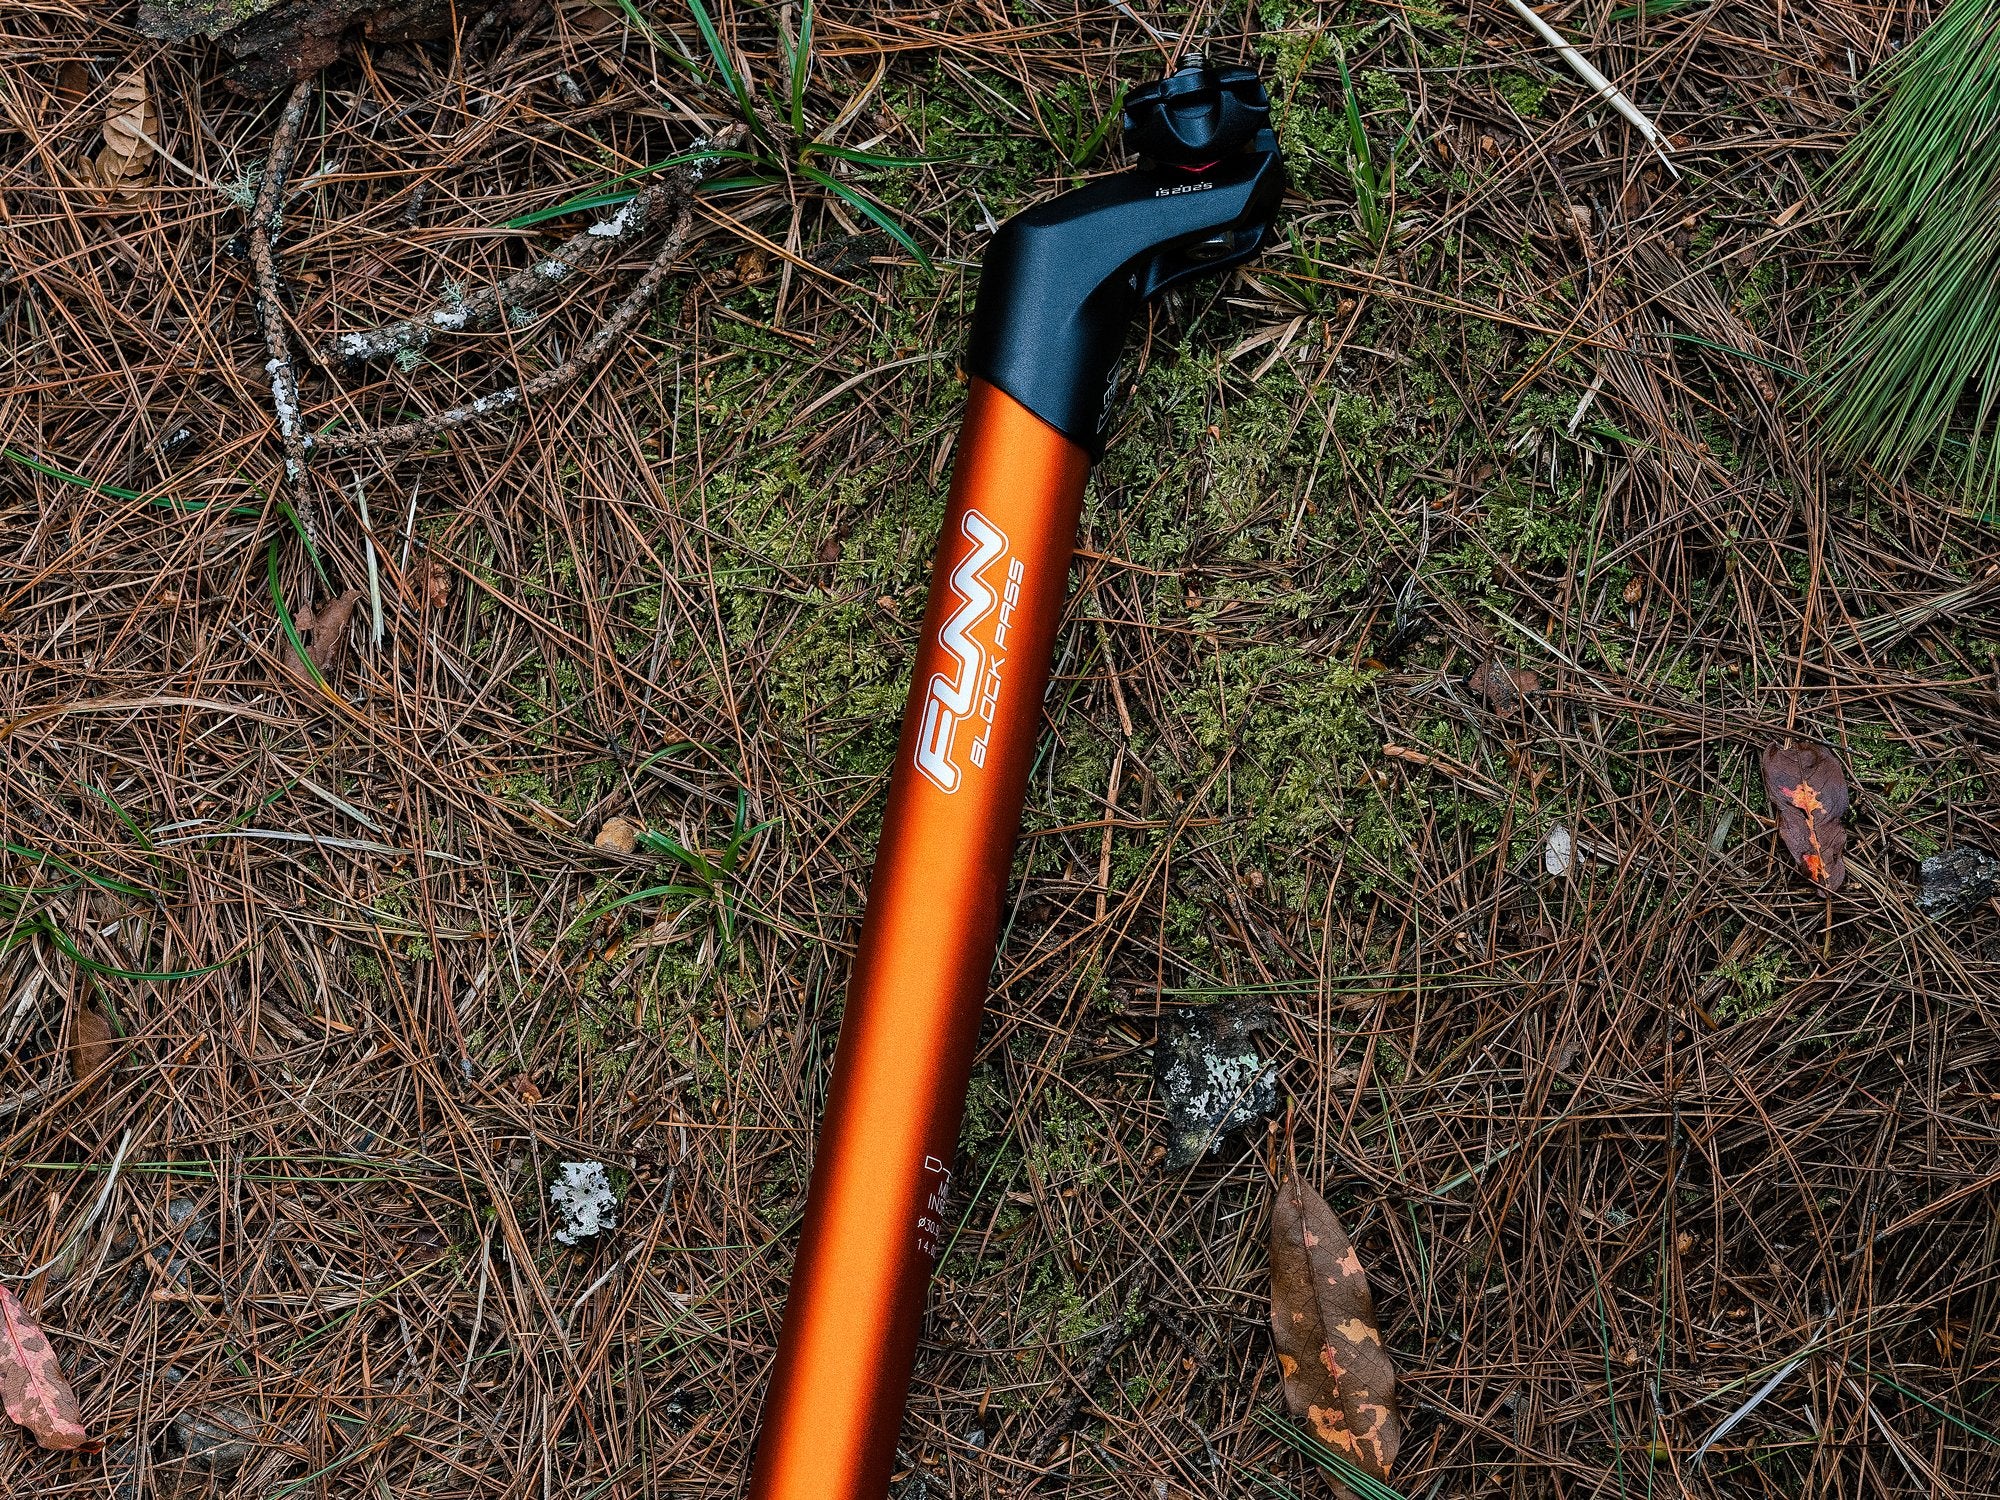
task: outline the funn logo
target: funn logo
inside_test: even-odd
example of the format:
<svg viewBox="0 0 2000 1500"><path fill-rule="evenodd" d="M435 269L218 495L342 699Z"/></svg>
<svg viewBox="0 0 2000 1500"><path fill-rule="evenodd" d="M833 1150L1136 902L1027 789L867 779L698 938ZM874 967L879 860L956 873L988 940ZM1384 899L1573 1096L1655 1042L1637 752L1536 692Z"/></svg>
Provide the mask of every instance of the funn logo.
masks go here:
<svg viewBox="0 0 2000 1500"><path fill-rule="evenodd" d="M997 679L1000 661L988 662L986 649L969 634L995 610L1001 598L981 575L1008 550L1008 537L976 510L967 510L961 528L973 547L951 572L949 582L960 602L943 624L937 642L956 663L955 678L939 671L930 679L915 757L916 767L942 791L952 793L960 785L961 771L952 754L958 725L978 708L989 725L997 697L997 680L988 689L988 676ZM973 763L983 764L983 738L974 748ZM1011 568L1014 591L1018 593L1019 560Z"/></svg>

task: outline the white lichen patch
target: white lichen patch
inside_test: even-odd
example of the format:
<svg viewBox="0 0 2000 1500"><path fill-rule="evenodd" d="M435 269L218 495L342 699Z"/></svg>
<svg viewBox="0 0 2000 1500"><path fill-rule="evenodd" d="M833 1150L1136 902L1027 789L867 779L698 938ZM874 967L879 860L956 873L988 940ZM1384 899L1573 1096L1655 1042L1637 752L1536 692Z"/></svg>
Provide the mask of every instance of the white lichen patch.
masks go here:
<svg viewBox="0 0 2000 1500"><path fill-rule="evenodd" d="M1567 829L1558 824L1551 827L1544 842L1543 859L1545 873L1551 876L1563 876L1569 873L1574 863L1575 848L1573 838Z"/></svg>
<svg viewBox="0 0 2000 1500"><path fill-rule="evenodd" d="M1220 1008L1174 1013L1164 1020L1155 1056L1156 1080L1166 1116L1168 1170L1179 1170L1220 1149L1223 1138L1273 1114L1277 1101L1275 1065L1261 1057L1250 1036L1267 1022L1261 1011Z"/></svg>
<svg viewBox="0 0 2000 1500"><path fill-rule="evenodd" d="M302 414L296 398L296 387L289 361L275 358L266 363L265 370L271 381L275 414L282 434L288 437L298 437L302 427Z"/></svg>
<svg viewBox="0 0 2000 1500"><path fill-rule="evenodd" d="M590 226L586 232L593 237L613 238L623 236L633 225L633 218L641 211L638 207L640 200L635 198L625 204L610 218Z"/></svg>
<svg viewBox="0 0 2000 1500"><path fill-rule="evenodd" d="M561 1244L573 1246L616 1228L618 1201L612 1189L604 1164L593 1161L566 1161L561 1163L549 1190L549 1198L559 1221L553 1237Z"/></svg>
<svg viewBox="0 0 2000 1500"><path fill-rule="evenodd" d="M1168 1068L1168 1087L1184 1102L1185 1113L1200 1121L1221 1121L1233 1116L1252 1094L1265 1065L1255 1051L1228 1053L1208 1050L1195 1057L1176 1059Z"/></svg>

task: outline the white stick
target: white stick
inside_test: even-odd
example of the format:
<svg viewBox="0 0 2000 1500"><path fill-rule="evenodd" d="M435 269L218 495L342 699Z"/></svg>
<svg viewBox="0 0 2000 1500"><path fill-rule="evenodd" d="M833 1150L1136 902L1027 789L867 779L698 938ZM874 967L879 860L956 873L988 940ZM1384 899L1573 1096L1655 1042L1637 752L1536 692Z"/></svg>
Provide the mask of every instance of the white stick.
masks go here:
<svg viewBox="0 0 2000 1500"><path fill-rule="evenodd" d="M1640 132L1673 176L1678 180L1679 174L1670 157L1671 145L1666 137L1632 101L1629 97L1595 68L1583 55L1523 0L1508 0L1508 4L1553 48L1559 53L1581 79L1623 116Z"/></svg>
<svg viewBox="0 0 2000 1500"><path fill-rule="evenodd" d="M354 489L363 530L371 607L371 646L378 651L382 644L385 626L377 557L363 481L358 473L354 476Z"/></svg>
<svg viewBox="0 0 2000 1500"><path fill-rule="evenodd" d="M1833 1312L1829 1310L1812 1339L1781 1367L1746 1401L1714 1428L1690 1457L1687 1467L1690 1473L1699 1468L1706 1454L1771 1394L1818 1346L1833 1318Z"/></svg>
<svg viewBox="0 0 2000 1500"><path fill-rule="evenodd" d="M110 1165L105 1182L91 1208L55 1255L36 1267L18 1275L0 1276L0 1280L31 1281L58 1264L83 1238L104 1208L117 1184L120 1170L132 1140L133 1132L129 1127L125 1132Z"/></svg>

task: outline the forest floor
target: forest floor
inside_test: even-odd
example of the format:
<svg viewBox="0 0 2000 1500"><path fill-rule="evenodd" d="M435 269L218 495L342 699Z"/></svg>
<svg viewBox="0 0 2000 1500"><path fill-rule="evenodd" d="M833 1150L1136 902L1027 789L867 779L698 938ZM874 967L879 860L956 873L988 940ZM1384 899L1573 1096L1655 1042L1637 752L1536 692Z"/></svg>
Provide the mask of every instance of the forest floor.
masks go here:
<svg viewBox="0 0 2000 1500"><path fill-rule="evenodd" d="M57 1455L0 1432L0 1491L16 1496L725 1497L741 1492L965 390L953 365L993 222L1124 160L1109 116L1189 38L1265 71L1293 183L1279 244L1244 272L1168 300L1140 333L1110 452L1092 484L894 1495L1223 1498L1324 1492L1283 1429L1265 1238L1275 1168L1293 1158L1354 1235L1401 1378L1405 1496L1975 1496L2000 1494L2000 921L1990 900L1942 917L1917 904L1925 856L2000 847L2000 546L1947 482L1892 483L1825 450L1804 385L1861 273L1823 189L1869 72L1926 19L1922 6L1599 0L1545 12L1672 137L1677 177L1503 4L822 4L794 91L800 7L710 0L719 47L758 118L599 360L590 342L667 242L635 234L539 304L364 366L312 358L333 337L459 308L603 215L606 184L718 138L743 112L690 8L648 0L559 0L424 40L350 44L299 95L265 292L252 210L284 141L289 80L246 96L217 45L145 36L132 8L17 0L0 9L0 824L0 1267L56 1346L102 1453ZM1278 1116L1169 1171L1151 1053L1164 1018L1193 1005L1260 1013ZM1781 844L1759 757L1787 740L1827 746L1854 785L1845 885L1823 893ZM558 1244L546 1188L563 1160L608 1163L622 1221L593 1247ZM459 426L436 415L540 375L543 393ZM629 855L595 844L613 817L656 835ZM1774 1388L1695 1465L1702 1439L1782 1372ZM409 422L408 440L342 449L340 434Z"/></svg>

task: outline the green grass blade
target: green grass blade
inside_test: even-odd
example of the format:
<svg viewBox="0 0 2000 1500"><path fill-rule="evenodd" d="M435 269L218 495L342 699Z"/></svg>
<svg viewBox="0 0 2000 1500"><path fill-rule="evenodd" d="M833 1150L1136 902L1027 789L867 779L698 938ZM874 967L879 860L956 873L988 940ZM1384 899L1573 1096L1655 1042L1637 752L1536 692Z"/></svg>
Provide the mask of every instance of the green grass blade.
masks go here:
<svg viewBox="0 0 2000 1500"><path fill-rule="evenodd" d="M814 18L814 0L803 0L799 39L791 61L789 83L791 124L795 134L803 136L805 132L804 109L804 98L812 63L812 45Z"/></svg>
<svg viewBox="0 0 2000 1500"><path fill-rule="evenodd" d="M94 795L112 810L143 848L150 852L155 851L156 846L145 830L109 791L98 785L78 782L78 787Z"/></svg>
<svg viewBox="0 0 2000 1500"><path fill-rule="evenodd" d="M111 877L93 874L53 853L10 842L0 843L0 848L9 854L35 863L52 865L74 878L111 892L139 899L155 899L158 893Z"/></svg>
<svg viewBox="0 0 2000 1500"><path fill-rule="evenodd" d="M865 166L884 168L907 168L955 163L963 159L950 157L903 157L891 156L813 142L804 147L800 157L818 154Z"/></svg>
<svg viewBox="0 0 2000 1500"><path fill-rule="evenodd" d="M765 130L752 108L749 93L717 31L704 0L687 0L716 68L736 100L745 123L761 137Z"/></svg>
<svg viewBox="0 0 2000 1500"><path fill-rule="evenodd" d="M0 446L0 456L45 476L114 498L137 502L186 514L200 513L223 503L219 501L182 500L167 496L145 494L114 485L93 481L75 473L47 463L9 447ZM257 507L232 505L224 513L235 516L257 518L263 514Z"/></svg>
<svg viewBox="0 0 2000 1500"><path fill-rule="evenodd" d="M271 598L281 626L299 661L314 682L331 691L306 648L284 599L281 585L277 542L273 541L267 553L267 576Z"/></svg>
<svg viewBox="0 0 2000 1500"><path fill-rule="evenodd" d="M1937 1402L1881 1373L1854 1362L1842 1360L1848 1369L1875 1383L1884 1385L1923 1407L1968 1434L1990 1444L2000 1447L2000 1435L1971 1423Z"/></svg>
<svg viewBox="0 0 2000 1500"><path fill-rule="evenodd" d="M664 170L697 162L727 159L753 161L759 159L750 153L728 148L715 148L673 156L610 179L581 195L504 222L503 227L511 229L528 228L568 214L621 204L637 196L637 190L621 191L622 185Z"/></svg>
<svg viewBox="0 0 2000 1500"><path fill-rule="evenodd" d="M573 933L587 926L603 915L629 905L652 898L675 896L705 900L710 894L709 890L698 887L669 884L650 887L625 895L581 915L571 925L569 931Z"/></svg>
<svg viewBox="0 0 2000 1500"><path fill-rule="evenodd" d="M1257 1421L1300 1454L1318 1465L1362 1500L1407 1500L1398 1490L1356 1466L1345 1456L1289 1421L1265 1409L1256 1411Z"/></svg>
<svg viewBox="0 0 2000 1500"><path fill-rule="evenodd" d="M1356 91L1343 53L1336 53L1336 60L1342 81L1348 139L1348 172L1356 191L1357 209L1365 235L1371 242L1380 243L1385 229L1378 175L1373 161Z"/></svg>
<svg viewBox="0 0 2000 1500"><path fill-rule="evenodd" d="M1116 92L1109 111L1102 117L1089 136L1085 138L1071 157L1071 165L1078 167L1085 166L1105 140L1114 124L1121 117L1127 90L1125 85L1121 83Z"/></svg>
<svg viewBox="0 0 2000 1500"><path fill-rule="evenodd" d="M835 194L870 220L911 253L927 272L933 269L931 260L918 244L887 212L859 193L825 173L801 161L799 169L802 174Z"/></svg>
<svg viewBox="0 0 2000 1500"><path fill-rule="evenodd" d="M150 971L130 970L89 958L64 934L50 922L44 920L38 924L41 931L77 965L94 973L135 981L165 983L200 977L216 972L233 960L237 955L233 954L217 963L194 969L177 971Z"/></svg>

